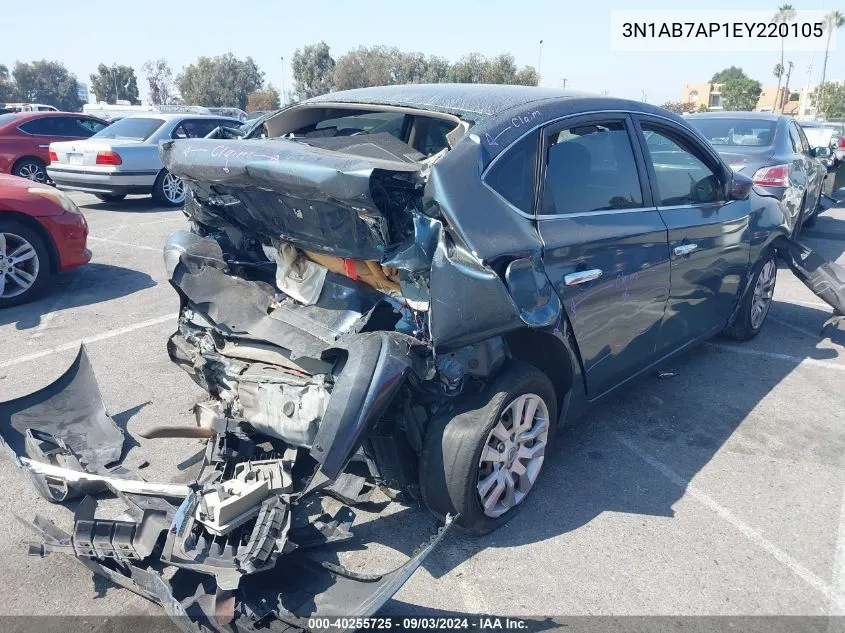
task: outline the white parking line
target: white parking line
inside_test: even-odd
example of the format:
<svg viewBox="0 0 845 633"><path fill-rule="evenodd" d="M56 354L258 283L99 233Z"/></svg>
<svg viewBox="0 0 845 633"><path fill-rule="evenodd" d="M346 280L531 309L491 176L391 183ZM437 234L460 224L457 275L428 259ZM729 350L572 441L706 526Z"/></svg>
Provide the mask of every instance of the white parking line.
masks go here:
<svg viewBox="0 0 845 633"><path fill-rule="evenodd" d="M773 316L770 313L767 317L767 319L798 332L811 337L817 340L820 339L820 332L814 332L808 329L803 328Z"/></svg>
<svg viewBox="0 0 845 633"><path fill-rule="evenodd" d="M684 490L692 497L713 511L755 544L784 565L805 582L823 594L831 603L831 608L844 609L845 605L839 591L830 586L799 562L759 533L694 485L691 481L687 481L668 466L653 456L628 438L618 433L611 431L618 441L673 483Z"/></svg>
<svg viewBox="0 0 845 633"><path fill-rule="evenodd" d="M123 246L146 250L153 251L159 253L163 252L161 247L153 247L115 240L107 238L97 237L89 235L88 240L103 242Z"/></svg>
<svg viewBox="0 0 845 633"><path fill-rule="evenodd" d="M49 356L58 353L69 350L77 349L83 343L92 343L108 339L141 329L176 319L178 315L175 313L170 314L143 321L127 326L106 331L106 332L70 342L62 345L19 357L4 361L0 361L0 368L12 366Z"/></svg>
<svg viewBox="0 0 845 633"><path fill-rule="evenodd" d="M703 344L709 347L741 354L791 362L797 365L806 364L841 371L845 371L845 364L841 364L810 358L803 358L777 353L724 344L709 342Z"/></svg>

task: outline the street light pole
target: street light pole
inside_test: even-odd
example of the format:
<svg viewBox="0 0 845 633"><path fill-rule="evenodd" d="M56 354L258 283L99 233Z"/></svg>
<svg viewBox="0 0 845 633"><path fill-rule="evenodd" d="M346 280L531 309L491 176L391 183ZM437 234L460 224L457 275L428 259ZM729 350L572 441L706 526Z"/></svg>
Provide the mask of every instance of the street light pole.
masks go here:
<svg viewBox="0 0 845 633"><path fill-rule="evenodd" d="M542 51L543 39L539 40L538 64L537 72L538 76L538 87L541 82L541 71Z"/></svg>

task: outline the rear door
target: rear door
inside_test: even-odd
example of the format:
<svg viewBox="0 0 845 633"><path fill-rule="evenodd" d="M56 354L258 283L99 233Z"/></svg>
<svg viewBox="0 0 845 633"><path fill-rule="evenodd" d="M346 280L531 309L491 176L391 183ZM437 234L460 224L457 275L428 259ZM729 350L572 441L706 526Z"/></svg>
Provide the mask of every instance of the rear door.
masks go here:
<svg viewBox="0 0 845 633"><path fill-rule="evenodd" d="M808 188L807 202L804 211L805 220L816 206L821 195L824 181L827 175L827 167L818 159L813 156L813 149L810 144L804 131L794 120L789 123L791 132L797 135L798 149L802 157L807 176Z"/></svg>
<svg viewBox="0 0 845 633"><path fill-rule="evenodd" d="M644 368L654 357L670 285L669 262L666 227L652 202L641 150L634 140L631 118L624 114L596 114L567 119L544 130L542 141L538 226L544 246L544 265L548 276L564 304L576 338L584 366L589 398L597 397Z"/></svg>
<svg viewBox="0 0 845 633"><path fill-rule="evenodd" d="M683 127L665 119L643 115L634 115L646 160L654 201L668 229L669 252L671 259L671 291L660 335L661 356L707 333L715 333L726 324L734 308L749 269L749 216L751 205L749 200L728 200L730 172L709 148Z"/></svg>

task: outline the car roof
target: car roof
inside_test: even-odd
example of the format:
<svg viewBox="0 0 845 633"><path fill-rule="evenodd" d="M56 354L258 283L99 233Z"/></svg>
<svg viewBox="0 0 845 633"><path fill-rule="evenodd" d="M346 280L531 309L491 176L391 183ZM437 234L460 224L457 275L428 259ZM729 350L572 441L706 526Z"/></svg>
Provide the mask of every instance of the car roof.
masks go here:
<svg viewBox="0 0 845 633"><path fill-rule="evenodd" d="M692 113L684 116L685 118L692 119L721 118L740 119L777 121L783 119L793 118L784 114L776 114L769 112L730 111L722 111L720 112Z"/></svg>
<svg viewBox="0 0 845 633"><path fill-rule="evenodd" d="M0 124L0 129L4 129L12 127L16 127L30 120L49 117L62 116L76 116L94 120L105 124L107 121L99 117L84 113L56 111L28 111L26 112L8 113L8 116L13 116L14 118L3 124Z"/></svg>
<svg viewBox="0 0 845 633"><path fill-rule="evenodd" d="M177 113L163 113L152 111L129 114L123 117L123 119L140 118L152 118L167 121L171 121L177 119L191 118L192 119L213 119L218 120L222 118L236 120L238 119L225 115L207 114Z"/></svg>
<svg viewBox="0 0 845 633"><path fill-rule="evenodd" d="M359 103L363 105L390 105L465 115L473 121L488 118L513 107L551 99L561 99L588 96L584 93L531 86L492 84L443 84L411 84L370 87L330 93L306 100L305 104L334 103Z"/></svg>

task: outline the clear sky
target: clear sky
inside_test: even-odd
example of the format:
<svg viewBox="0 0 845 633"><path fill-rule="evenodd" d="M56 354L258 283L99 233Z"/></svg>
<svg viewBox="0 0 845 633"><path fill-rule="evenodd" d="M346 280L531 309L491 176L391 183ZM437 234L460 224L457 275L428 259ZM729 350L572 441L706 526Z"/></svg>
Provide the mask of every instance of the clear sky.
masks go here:
<svg viewBox="0 0 845 633"><path fill-rule="evenodd" d="M146 98L146 82L140 70L145 59L167 57L175 73L202 55L210 56L231 52L241 58L251 55L265 73L265 79L280 87L283 81L289 91L292 86L290 59L296 49L322 39L328 43L335 58L357 45L384 45L446 57L453 61L474 50L490 56L503 52L513 53L518 65L537 65L542 41L541 85L560 87L566 77L566 88L601 93L658 103L680 100L682 84L708 81L714 72L735 64L766 85L777 84L772 74L776 53L622 53L610 51L610 10L617 9L743 8L775 11L782 0L708 1L706 6L649 0L641 5L617 0L589 0L569 3L563 0L426 0L419 2L396 0L274 0L239 2L235 0L108 0L104 2L49 0L28 3L17 0L0 0L6 18L20 10L30 17L0 24L0 64L44 58L60 60L86 84L99 62L125 64L135 67L142 99ZM797 89L805 85L811 53L788 53L796 65L790 84ZM827 78L845 80L845 46L830 55ZM830 9L836 0L791 1L797 9ZM813 82L819 81L823 53L814 55Z"/></svg>

